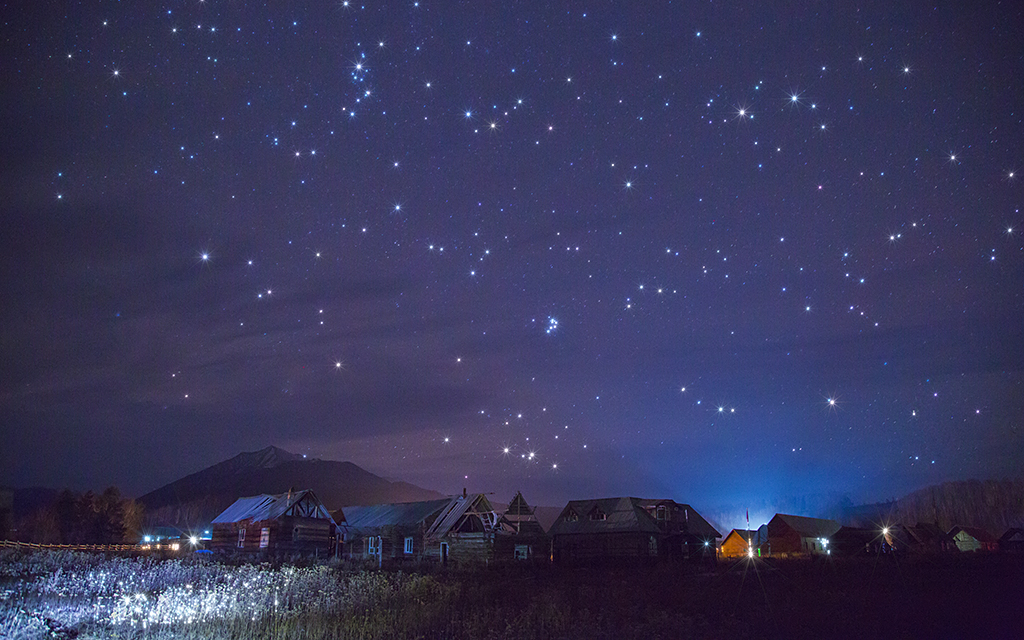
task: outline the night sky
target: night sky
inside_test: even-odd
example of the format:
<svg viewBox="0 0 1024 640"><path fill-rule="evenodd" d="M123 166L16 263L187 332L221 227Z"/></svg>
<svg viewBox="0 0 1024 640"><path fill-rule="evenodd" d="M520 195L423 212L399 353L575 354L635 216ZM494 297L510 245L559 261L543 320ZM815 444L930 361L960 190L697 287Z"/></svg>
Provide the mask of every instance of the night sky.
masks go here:
<svg viewBox="0 0 1024 640"><path fill-rule="evenodd" d="M274 445L313 457L351 461L374 473L445 492L492 491L500 501L520 488L532 504L562 505L567 499L630 494L708 505L840 491L857 501L880 500L941 481L1016 475L1024 462L1024 160L1024 5L1004 3L525 2L189 2L27 2L4 11L0 232L0 484L101 489L112 484L135 496L241 452Z"/></svg>

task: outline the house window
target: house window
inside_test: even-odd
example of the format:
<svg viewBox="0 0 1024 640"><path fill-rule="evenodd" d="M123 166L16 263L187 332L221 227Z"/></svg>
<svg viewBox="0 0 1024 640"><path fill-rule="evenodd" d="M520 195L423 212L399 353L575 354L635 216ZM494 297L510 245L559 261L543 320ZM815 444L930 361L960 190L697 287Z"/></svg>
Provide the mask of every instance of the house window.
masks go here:
<svg viewBox="0 0 1024 640"><path fill-rule="evenodd" d="M267 526L261 529L260 545L259 543L260 548L267 548L269 545L270 530Z"/></svg>
<svg viewBox="0 0 1024 640"><path fill-rule="evenodd" d="M241 527L238 531L238 535L237 548L244 548L245 533L245 529Z"/></svg>
<svg viewBox="0 0 1024 640"><path fill-rule="evenodd" d="M413 554L414 550L414 541L413 537L406 537L404 540L404 554Z"/></svg>
<svg viewBox="0 0 1024 640"><path fill-rule="evenodd" d="M657 540L654 536L650 536L649 539L648 552L649 556L657 556L658 552L657 547Z"/></svg>
<svg viewBox="0 0 1024 640"><path fill-rule="evenodd" d="M606 515L599 507L595 507L590 513L589 518L593 521L602 521L606 520Z"/></svg>
<svg viewBox="0 0 1024 640"><path fill-rule="evenodd" d="M514 550L514 556L515 560L529 560L529 546L517 544Z"/></svg>
<svg viewBox="0 0 1024 640"><path fill-rule="evenodd" d="M663 521L667 520L667 508L663 505L659 505L656 510L656 519L659 521Z"/></svg>
<svg viewBox="0 0 1024 640"><path fill-rule="evenodd" d="M574 510L570 509L566 515L566 521L575 522L579 520L579 516Z"/></svg>
<svg viewBox="0 0 1024 640"><path fill-rule="evenodd" d="M376 536L372 536L367 539L367 553L370 555L377 555L379 552L378 539Z"/></svg>

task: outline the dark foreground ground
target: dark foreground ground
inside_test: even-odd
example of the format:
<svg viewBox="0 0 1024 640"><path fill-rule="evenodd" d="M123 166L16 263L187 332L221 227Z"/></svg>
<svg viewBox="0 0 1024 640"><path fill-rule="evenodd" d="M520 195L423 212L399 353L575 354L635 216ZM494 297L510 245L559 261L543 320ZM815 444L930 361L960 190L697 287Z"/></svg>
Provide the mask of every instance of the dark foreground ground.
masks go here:
<svg viewBox="0 0 1024 640"><path fill-rule="evenodd" d="M466 612L487 611L515 629L516 622L535 633L522 637L652 638L701 638L731 640L746 638L939 638L943 639L1006 638L1024 639L1024 556L971 555L940 558L829 559L822 561L722 561L715 572L694 574L674 567L563 570L506 580L486 573L441 579L461 581L463 588L458 607Z"/></svg>
<svg viewBox="0 0 1024 640"><path fill-rule="evenodd" d="M508 566L473 570L355 571L338 566L299 567L221 563L200 558L166 560L65 555L0 558L0 637L34 640L38 638L112 638L162 640L166 638L311 639L342 638L506 639L587 638L629 639L686 638L737 640L752 638L851 638L1024 639L1024 555L970 554L928 558L868 558L809 561L723 561L711 571L689 566L571 568Z"/></svg>

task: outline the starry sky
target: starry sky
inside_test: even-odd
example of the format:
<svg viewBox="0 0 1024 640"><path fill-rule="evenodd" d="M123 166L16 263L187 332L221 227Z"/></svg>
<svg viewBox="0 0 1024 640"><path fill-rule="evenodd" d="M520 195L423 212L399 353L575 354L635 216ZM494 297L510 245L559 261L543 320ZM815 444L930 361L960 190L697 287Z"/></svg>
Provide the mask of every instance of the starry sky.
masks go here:
<svg viewBox="0 0 1024 640"><path fill-rule="evenodd" d="M1024 462L1024 216L1021 212L1024 93L1024 7L1016 3L608 2L303 1L266 3L190 1L20 3L3 15L0 283L0 484L101 489L113 483L135 496L229 457L273 444L312 457L351 461L375 473L445 492L522 490L534 504L562 505L567 499L632 494L709 505L840 491L857 501L880 500L941 481L1014 475Z"/></svg>

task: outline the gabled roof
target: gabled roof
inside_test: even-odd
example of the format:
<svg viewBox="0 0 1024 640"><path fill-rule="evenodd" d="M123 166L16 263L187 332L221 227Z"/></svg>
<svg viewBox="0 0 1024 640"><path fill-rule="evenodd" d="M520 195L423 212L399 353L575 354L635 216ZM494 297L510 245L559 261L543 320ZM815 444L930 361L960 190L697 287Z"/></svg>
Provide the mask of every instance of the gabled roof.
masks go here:
<svg viewBox="0 0 1024 640"><path fill-rule="evenodd" d="M311 490L304 490L274 495L264 494L256 496L239 498L212 521L213 524L234 523L246 520L257 521L274 520L292 511L291 515L334 521L329 512ZM293 509L297 504L299 509Z"/></svg>
<svg viewBox="0 0 1024 640"><path fill-rule="evenodd" d="M1011 542L1024 542L1024 529L1018 528L1010 528L1000 537L1000 541L1004 543Z"/></svg>
<svg viewBox="0 0 1024 640"><path fill-rule="evenodd" d="M798 533L801 537L810 538L826 538L834 534L840 529L841 525L833 520L808 517L784 514L776 514L771 521L778 521L786 525Z"/></svg>
<svg viewBox="0 0 1024 640"><path fill-rule="evenodd" d="M467 497L459 496L452 498L425 534L429 538L440 538L459 528L464 520L464 516L475 515L480 517L485 528L492 529L497 523L497 516L489 502L484 494L471 494Z"/></svg>
<svg viewBox="0 0 1024 640"><path fill-rule="evenodd" d="M507 533L528 534L543 534L544 530L535 514L535 510L526 501L518 490L513 499L499 520L502 531Z"/></svg>
<svg viewBox="0 0 1024 640"><path fill-rule="evenodd" d="M836 545L844 543L873 543L883 540L882 534L876 529L871 529L856 527L841 526L835 533L831 534L831 542Z"/></svg>
<svg viewBox="0 0 1024 640"><path fill-rule="evenodd" d="M662 532L656 521L643 507L639 498L618 497L590 500L570 501L549 530L550 535L610 533L623 532L639 532L657 534ZM600 513L604 515L604 519L591 519L591 513ZM571 519L570 514L575 514L576 520Z"/></svg>
<svg viewBox="0 0 1024 640"><path fill-rule="evenodd" d="M952 537L935 523L919 522L913 527L908 527L912 534L922 542L945 541L949 541Z"/></svg>
<svg viewBox="0 0 1024 640"><path fill-rule="evenodd" d="M722 537L720 533L711 526L692 506L669 499L639 499L637 503L657 520L656 509L660 506L665 506L671 521L675 526L670 528L670 533L685 533L709 539Z"/></svg>
<svg viewBox="0 0 1024 640"><path fill-rule="evenodd" d="M346 522L351 532L359 533L385 526L415 526L420 524L434 516L450 503L451 499L444 498L436 500L404 503L385 504L347 507L345 511Z"/></svg>
<svg viewBox="0 0 1024 640"><path fill-rule="evenodd" d="M504 514L506 516L530 516L534 515L534 510L524 499L520 491L517 491L513 499L508 506Z"/></svg>
<svg viewBox="0 0 1024 640"><path fill-rule="evenodd" d="M732 529L725 539L727 541L730 537L737 536L745 542L749 542L753 544L753 546L757 547L767 542L767 532L766 528L756 530L738 529Z"/></svg>
<svg viewBox="0 0 1024 640"><path fill-rule="evenodd" d="M955 526L950 530L949 535L955 537L959 532L963 532L972 537L979 542L986 543L994 543L998 541L994 536L987 531L983 529L975 527L971 527Z"/></svg>

